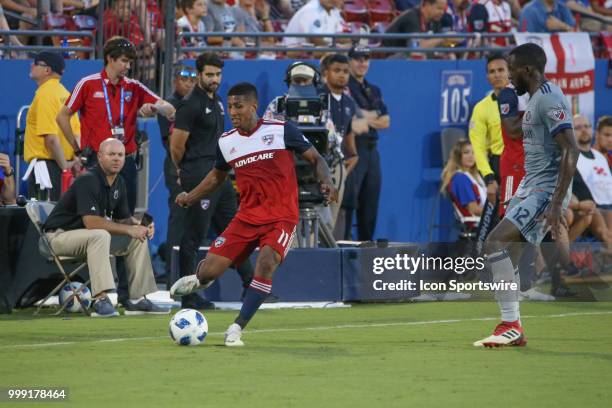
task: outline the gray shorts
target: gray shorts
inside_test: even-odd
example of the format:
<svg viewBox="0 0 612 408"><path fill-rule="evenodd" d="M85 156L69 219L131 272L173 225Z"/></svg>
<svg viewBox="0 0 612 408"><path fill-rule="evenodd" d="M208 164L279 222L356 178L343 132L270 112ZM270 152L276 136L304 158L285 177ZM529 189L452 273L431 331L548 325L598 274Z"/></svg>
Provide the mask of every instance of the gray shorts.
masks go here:
<svg viewBox="0 0 612 408"><path fill-rule="evenodd" d="M515 196L511 199L507 209L505 217L517 227L526 241L535 245L539 245L548 231L544 229L544 225L545 219L540 217L548 207L552 194L545 192L533 192L523 199Z"/></svg>

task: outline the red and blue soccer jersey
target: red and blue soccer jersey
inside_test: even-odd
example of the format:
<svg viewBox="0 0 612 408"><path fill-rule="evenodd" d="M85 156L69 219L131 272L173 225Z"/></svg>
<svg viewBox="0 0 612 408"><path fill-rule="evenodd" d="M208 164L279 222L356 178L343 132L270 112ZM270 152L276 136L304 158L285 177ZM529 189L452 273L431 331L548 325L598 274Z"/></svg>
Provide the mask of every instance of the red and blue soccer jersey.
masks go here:
<svg viewBox="0 0 612 408"><path fill-rule="evenodd" d="M297 224L299 215L297 182L295 170L294 153L302 153L313 146L294 125L286 122L260 119L254 130L248 134L235 128L221 135L218 143L217 160L215 167L220 170L227 171L234 168L237 186L240 194L240 205L236 218L252 225L261 225L284 221Z"/></svg>

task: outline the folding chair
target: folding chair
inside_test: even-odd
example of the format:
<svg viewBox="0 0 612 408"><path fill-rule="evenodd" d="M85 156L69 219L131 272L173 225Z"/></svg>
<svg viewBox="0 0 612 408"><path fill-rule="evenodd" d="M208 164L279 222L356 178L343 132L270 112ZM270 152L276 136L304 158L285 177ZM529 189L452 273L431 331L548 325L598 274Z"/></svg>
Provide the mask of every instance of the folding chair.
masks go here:
<svg viewBox="0 0 612 408"><path fill-rule="evenodd" d="M469 216L463 215L453 200L451 199L451 203L453 208L455 217L457 221L460 225L460 231L459 236L464 239L471 240L476 238L476 231L481 218L480 216Z"/></svg>
<svg viewBox="0 0 612 408"><path fill-rule="evenodd" d="M64 256L58 256L53 250L48 239L42 229L42 227L55 205L54 203L46 202L31 201L26 204L27 214L34 225L39 235L39 253L49 262L54 262L62 274L63 279L40 303L34 314L38 314L46 301L52 296L56 295L63 286L72 282L71 279L84 268L88 263L81 258ZM67 300L66 305L72 298L76 298L81 305L83 311L88 317L90 313L87 308L77 290L72 288L73 294ZM69 274L65 271L63 263L81 263ZM61 305L60 310L54 314L59 315L66 307ZM88 279L85 284L90 283Z"/></svg>
<svg viewBox="0 0 612 408"><path fill-rule="evenodd" d="M461 139L467 139L467 137L465 129L449 127L443 129L440 136L441 145L442 153L443 166L447 163L452 149L457 142Z"/></svg>

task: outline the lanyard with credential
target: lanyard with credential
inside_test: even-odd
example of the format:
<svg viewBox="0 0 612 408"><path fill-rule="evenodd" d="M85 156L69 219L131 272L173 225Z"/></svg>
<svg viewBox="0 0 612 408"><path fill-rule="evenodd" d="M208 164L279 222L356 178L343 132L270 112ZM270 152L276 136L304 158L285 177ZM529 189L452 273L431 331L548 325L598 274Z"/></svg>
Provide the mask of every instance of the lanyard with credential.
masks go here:
<svg viewBox="0 0 612 408"><path fill-rule="evenodd" d="M108 94L106 86L102 78L102 85L106 104L107 114L108 119L111 130L116 126L113 123L112 116ZM124 90L121 86L120 101L120 117L119 126L123 129L124 115Z"/></svg>

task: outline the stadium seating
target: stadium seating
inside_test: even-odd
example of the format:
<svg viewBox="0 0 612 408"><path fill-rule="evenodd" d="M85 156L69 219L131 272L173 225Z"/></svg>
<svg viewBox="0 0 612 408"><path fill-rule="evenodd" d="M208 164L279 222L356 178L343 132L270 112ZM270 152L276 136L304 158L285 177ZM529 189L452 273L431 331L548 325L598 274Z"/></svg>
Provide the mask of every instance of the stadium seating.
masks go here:
<svg viewBox="0 0 612 408"><path fill-rule="evenodd" d="M369 12L370 16L370 24L378 22L391 22L396 15L396 11L392 0L369 0L368 5Z"/></svg>
<svg viewBox="0 0 612 408"><path fill-rule="evenodd" d="M369 20L369 14L368 5L365 0L346 0L344 6L343 11L343 15L346 22L360 22L367 23Z"/></svg>

